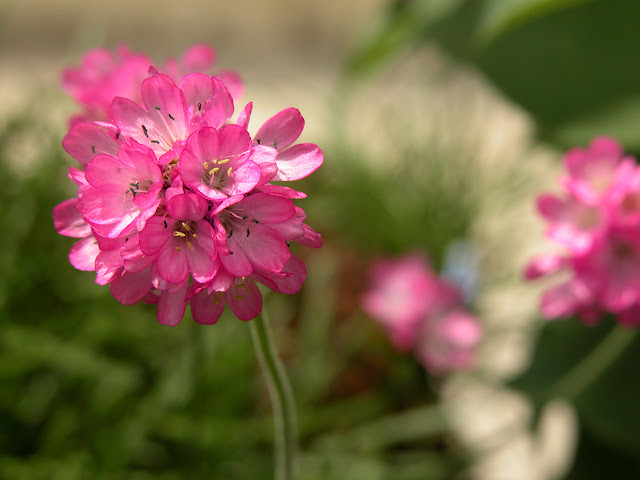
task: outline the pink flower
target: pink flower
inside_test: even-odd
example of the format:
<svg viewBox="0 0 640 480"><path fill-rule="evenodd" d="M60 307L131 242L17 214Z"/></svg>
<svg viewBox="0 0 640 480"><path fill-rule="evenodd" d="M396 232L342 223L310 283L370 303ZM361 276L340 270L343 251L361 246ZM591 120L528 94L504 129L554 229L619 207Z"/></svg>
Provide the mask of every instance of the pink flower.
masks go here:
<svg viewBox="0 0 640 480"><path fill-rule="evenodd" d="M444 315L432 317L429 321L424 322L418 343L416 355L423 366L433 375L438 375L452 371L470 370L474 365L475 357L474 352L482 338L483 331L478 319L461 308L455 308Z"/></svg>
<svg viewBox="0 0 640 480"><path fill-rule="evenodd" d="M178 284L188 279L190 273L197 282L206 282L212 279L218 270L217 254L213 230L209 222L205 221L204 217L208 209L208 204L204 199L192 193L186 193L173 196L166 203L166 215L160 216L155 216L147 221L147 225L140 233L140 249L146 255L156 255L155 265L160 276L167 282Z"/></svg>
<svg viewBox="0 0 640 480"><path fill-rule="evenodd" d="M252 145L250 136L246 130L236 125L229 125L218 131L214 128L206 127L195 132L189 137L186 147L181 153L179 161L179 169L185 185L198 193L207 199L220 202L230 196L247 194L259 183L261 173L259 165L251 160Z"/></svg>
<svg viewBox="0 0 640 480"><path fill-rule="evenodd" d="M139 84L148 74L148 70L152 63L148 57L142 54L135 54L130 52L127 47L120 46L115 53L105 49L92 49L84 56L80 67L67 69L63 72L62 81L63 86L67 93L86 109L83 119L89 120L98 119L105 119L112 101L117 96L132 98L139 98Z"/></svg>
<svg viewBox="0 0 640 480"><path fill-rule="evenodd" d="M316 144L304 143L291 146L299 137L304 127L304 120L298 109L288 108L271 117L262 125L254 137L254 144L271 147L278 151L276 160L277 172L273 179L276 180L289 181L301 179L313 173L324 162L323 154Z"/></svg>
<svg viewBox="0 0 640 480"><path fill-rule="evenodd" d="M125 144L119 149L117 158L109 155L96 155L87 166L85 177L89 185L84 191L81 201L81 209L84 219L89 222L106 237L115 238L126 234L132 230L136 221L135 227L140 231L144 228L146 220L153 216L161 202L159 195L163 187L162 172L152 151L141 146L130 146Z"/></svg>
<svg viewBox="0 0 640 480"><path fill-rule="evenodd" d="M538 211L550 224L546 231L547 237L564 245L578 254L589 249L595 241L602 237L607 230L607 210L604 206L584 204L572 197L561 198L550 194L538 196L537 203Z"/></svg>
<svg viewBox="0 0 640 480"><path fill-rule="evenodd" d="M372 265L370 276L370 289L363 295L362 302L364 310L372 317L380 321L387 330L395 346L401 350L410 350L415 346L421 322L427 314L437 288L437 279L431 270L425 258L419 254L411 254L399 259L379 260Z"/></svg>
<svg viewBox="0 0 640 480"><path fill-rule="evenodd" d="M254 142L246 129L253 106L249 102L234 125L229 122L235 108L228 88L219 78L188 71L192 69L210 69L214 59L213 49L196 45L179 60L169 60L167 70L178 82L152 68L137 83L137 92L122 96L132 78L119 74L142 60L122 49L121 58L113 59L107 51L90 54L86 68L74 73L78 90L101 88L102 99L111 98L107 121L74 123L64 140L64 148L80 162L80 168L69 168L69 176L78 186L76 197L59 204L53 211L55 227L60 234L80 239L72 248L68 258L78 270L95 271L97 284L110 284L112 296L125 305L142 301L157 305L158 322L175 327L181 320L190 302L195 320L201 323L216 323L226 305L242 320L254 319L262 310L262 299L257 282L277 292L292 294L299 290L307 275L304 263L289 250L291 241L317 248L323 243L319 234L305 224L306 213L292 201L307 197L304 193L268 182L279 177L278 149ZM303 126L300 114L293 115L294 133L288 122L272 123L269 134L295 142ZM307 143L310 156L298 156L294 162L299 173L310 174L323 160L319 147ZM100 76L92 69L97 67L91 55L111 58Z"/></svg>
<svg viewBox="0 0 640 480"><path fill-rule="evenodd" d="M549 319L577 315L585 323L594 324L604 312L614 313L623 323L633 323L628 317L640 306L640 233L637 229L640 224L640 172L631 157L624 157L618 142L602 137L593 141L588 150L572 149L565 158L565 165L569 171L569 177L563 181L567 193L565 197L544 195L538 198L538 210L551 223L547 231L548 237L567 248L566 254L543 255L535 259L526 267L525 278L531 280L563 272L565 279L544 293L541 300L541 310L544 317Z"/></svg>
<svg viewBox="0 0 640 480"><path fill-rule="evenodd" d="M413 350L421 363L431 373L436 375L451 371L468 369L473 366L474 352L482 337L482 329L477 319L462 309L462 298L460 290L446 281L441 279L432 271L424 257L419 254L411 254L398 259L378 260L372 267L370 277L370 289L363 295L362 304L365 311L384 326L396 347L403 351Z"/></svg>
<svg viewBox="0 0 640 480"><path fill-rule="evenodd" d="M570 175L561 181L566 189L580 200L588 204L599 203L608 193L613 184L616 177L624 176L634 170L635 160L631 157L625 156L621 146L616 140L608 137L597 137L591 143L589 149L573 148L564 156L564 165Z"/></svg>
<svg viewBox="0 0 640 480"><path fill-rule="evenodd" d="M103 120L107 118L112 101L117 97L124 97L140 104L142 100L140 93L140 83L154 71L152 60L144 54L130 52L126 46L119 46L115 52L100 48L91 50L83 57L80 67L72 67L65 70L62 76L63 87L72 98L85 108L85 112L72 120L72 124L81 121ZM187 50L178 61L172 58L167 59L165 66L160 68L160 72L165 73L175 82L179 82L183 77L190 73L212 74L215 61L215 51L207 45L195 45ZM236 98L242 95L243 88L242 82L238 74L232 71L224 71L217 74Z"/></svg>

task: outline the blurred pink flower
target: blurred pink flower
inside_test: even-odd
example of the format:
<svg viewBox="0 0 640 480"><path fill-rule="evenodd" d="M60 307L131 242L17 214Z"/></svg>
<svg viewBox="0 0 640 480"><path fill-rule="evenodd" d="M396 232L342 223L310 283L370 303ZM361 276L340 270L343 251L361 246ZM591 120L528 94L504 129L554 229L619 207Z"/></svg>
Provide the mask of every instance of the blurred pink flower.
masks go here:
<svg viewBox="0 0 640 480"><path fill-rule="evenodd" d="M428 321L424 322L417 348L416 355L421 363L430 373L437 375L452 371L468 370L473 368L475 360L475 350L483 335L483 330L477 318L461 308L457 307L445 314L432 316Z"/></svg>
<svg viewBox="0 0 640 480"><path fill-rule="evenodd" d="M542 255L532 260L525 269L524 276L530 280L563 272L564 280L544 293L541 300L541 310L544 317L550 319L575 315L588 324L596 323L604 313L613 313L623 323L636 323L630 317L640 306L640 194L640 171L632 157L625 156L617 141L604 137L594 139L588 150L574 148L565 155L565 166L570 174L561 182L565 190L561 196L541 195L538 200L538 210L550 224L547 230L548 237L565 247L567 253Z"/></svg>
<svg viewBox="0 0 640 480"><path fill-rule="evenodd" d="M385 259L376 261L371 268L369 288L362 298L363 309L373 318L380 322L387 331L396 348L402 351L414 350L419 360L428 371L434 374L440 374L450 371L472 368L475 349L482 337L482 329L478 320L462 308L462 296L460 290L447 281L440 278L433 272L424 256L418 253L413 253L397 259Z"/></svg>
<svg viewBox="0 0 640 480"><path fill-rule="evenodd" d="M109 109L114 98L119 97L127 98L139 104L142 102L140 87L141 82L152 74L159 72L168 75L174 82L178 82L189 73L213 74L213 66L215 62L215 51L207 45L194 45L187 50L179 60L168 58L166 64L158 69L153 68L154 62L146 55L139 53L133 53L125 46L120 46L114 51L102 48L92 49L85 54L79 67L69 67L62 73L62 85L69 95L85 109L83 113L71 119L72 124L83 121L106 120L109 114ZM232 71L224 71L217 74L235 99L239 98L243 92L242 82L238 74Z"/></svg>

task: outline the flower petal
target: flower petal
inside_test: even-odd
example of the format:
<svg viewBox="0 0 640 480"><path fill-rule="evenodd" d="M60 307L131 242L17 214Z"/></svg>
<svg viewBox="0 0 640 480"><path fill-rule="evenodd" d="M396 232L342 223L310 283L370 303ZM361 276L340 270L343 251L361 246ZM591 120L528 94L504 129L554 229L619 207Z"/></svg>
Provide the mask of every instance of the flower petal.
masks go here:
<svg viewBox="0 0 640 480"><path fill-rule="evenodd" d="M270 118L260 127L254 138L254 142L261 145L271 146L281 151L285 149L293 143L300 135L304 127L304 120L298 109L292 108L288 108L281 111Z"/></svg>
<svg viewBox="0 0 640 480"><path fill-rule="evenodd" d="M258 316L262 309L262 297L260 292L255 283L250 280L236 282L226 293L225 296L227 303L232 311L240 320L247 321L252 319Z"/></svg>
<svg viewBox="0 0 640 480"><path fill-rule="evenodd" d="M225 308L225 295L217 292L209 294L205 288L196 295L190 301L192 317L198 323L211 325L217 322Z"/></svg>
<svg viewBox="0 0 640 480"><path fill-rule="evenodd" d="M309 143L305 143L295 145L279 153L277 160L278 172L273 180L291 181L300 179L309 175L318 169L322 164L324 160L323 152L317 145Z"/></svg>

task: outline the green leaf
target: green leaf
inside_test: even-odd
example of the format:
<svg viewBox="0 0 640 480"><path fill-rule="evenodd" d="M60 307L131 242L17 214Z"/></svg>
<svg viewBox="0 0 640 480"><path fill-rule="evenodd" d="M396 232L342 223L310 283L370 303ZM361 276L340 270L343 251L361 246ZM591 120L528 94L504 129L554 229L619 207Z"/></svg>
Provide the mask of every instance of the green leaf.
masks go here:
<svg viewBox="0 0 640 480"><path fill-rule="evenodd" d="M397 1L380 22L377 28L369 35L346 63L345 72L347 78L356 78L371 72L375 68L415 42L421 37L424 28L448 15L464 1L462 0L418 0L416 1Z"/></svg>
<svg viewBox="0 0 640 480"><path fill-rule="evenodd" d="M486 6L481 16L477 33L478 37L484 42L489 42L493 39L509 30L517 27L522 23L544 16L550 13L581 4L594 0L487 0L485 3Z"/></svg>
<svg viewBox="0 0 640 480"><path fill-rule="evenodd" d="M634 330L612 325L611 319L595 327L586 327L576 320L552 322L546 325L541 334L534 359L528 371L511 384L528 394L538 406L557 396L567 396L575 405L585 426L601 443L623 450L636 456L640 455L640 438L637 434L640 429L640 411L637 407L637 402L640 397L640 384L637 380L637 366L640 361L640 339Z"/></svg>

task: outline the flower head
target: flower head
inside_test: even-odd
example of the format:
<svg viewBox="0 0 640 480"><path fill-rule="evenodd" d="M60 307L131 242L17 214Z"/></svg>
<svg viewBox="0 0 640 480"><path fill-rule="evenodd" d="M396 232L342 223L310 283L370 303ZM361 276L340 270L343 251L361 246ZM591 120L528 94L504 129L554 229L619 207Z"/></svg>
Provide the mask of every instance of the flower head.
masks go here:
<svg viewBox="0 0 640 480"><path fill-rule="evenodd" d="M640 305L640 187L640 171L632 157L625 156L620 145L613 139L601 137L594 140L588 149L573 148L565 156L565 166L569 174L562 182L565 191L559 196L545 194L538 197L538 210L549 223L547 237L565 247L565 253L542 255L531 261L525 270L525 278L531 280L563 272L565 279L544 293L541 302L542 315L549 319L576 315L586 323L595 323L603 313L612 313L625 323L629 323L629 317Z"/></svg>
<svg viewBox="0 0 640 480"><path fill-rule="evenodd" d="M226 304L241 320L249 320L261 313L262 301L258 283L281 293L296 293L306 278L304 263L289 250L291 241L318 248L322 243L320 235L304 223L306 216L292 201L306 196L292 189L269 183L272 179L287 180L302 178L317 169L323 160L322 151L312 143L281 161L275 144L280 138L286 150L298 137L305 123L296 109L292 122L270 121L268 131L272 145L263 145L246 130L253 104L246 106L235 123L231 123L234 107L232 94L220 78L189 72L189 68L208 70L213 62L213 50L197 45L178 60L167 61L167 76L150 67L148 59L121 49L117 58L105 51L90 53L82 69L67 71L65 84L79 96L84 87L98 89L105 103L84 106L96 110L103 122L74 122L62 145L82 165L70 169L70 176L78 186L77 195L54 208L54 224L59 233L81 239L71 249L70 262L78 269L96 272L96 283L110 284L111 293L120 303L131 304L140 301L157 304L158 320L167 325L178 325L189 303L196 321L207 324L216 323ZM98 73L93 56L104 56L111 61ZM145 76L126 76L122 72L143 70L139 63L144 63ZM130 89L135 77L136 91Z"/></svg>
<svg viewBox="0 0 640 480"><path fill-rule="evenodd" d="M387 331L397 349L404 351L413 350L419 360L428 371L434 374L441 374L449 371L469 369L473 366L474 352L482 336L482 329L476 318L462 308L462 293L456 286L439 277L433 272L424 256L414 253L397 259L387 259L379 260L372 265L370 276L370 289L362 296L362 306L369 315L380 322Z"/></svg>

